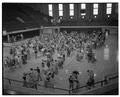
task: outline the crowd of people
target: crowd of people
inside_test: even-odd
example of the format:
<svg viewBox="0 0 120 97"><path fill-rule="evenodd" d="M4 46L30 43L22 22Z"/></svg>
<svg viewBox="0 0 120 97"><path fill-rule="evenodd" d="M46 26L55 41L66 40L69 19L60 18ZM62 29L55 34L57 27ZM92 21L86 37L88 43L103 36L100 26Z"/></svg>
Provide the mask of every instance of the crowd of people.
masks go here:
<svg viewBox="0 0 120 97"><path fill-rule="evenodd" d="M89 62L93 63L97 60L96 57L94 49L96 49L101 47L104 45L106 37L105 38L105 33L101 31L95 31L95 30L91 32L82 32L72 31L68 33L67 31L59 32L53 32L51 36L49 36L43 41L44 35L28 40L26 43L22 43L21 45L11 47L10 52L10 56L5 57L4 62L5 69L6 68L13 68L22 67L22 66L27 64L28 61L34 58L34 59L41 58L40 56L45 57L47 58L43 60L42 60L41 64L42 68L37 67L37 69L33 69L33 68L30 69L30 73L24 73L23 76L24 83L23 85L24 87L28 87L37 88L37 86L36 86L39 82L39 78L40 80L40 81L44 81L44 85L47 87L49 82L53 79L54 79L54 76L58 74L59 70L64 68L66 57L71 57L75 51L77 52L76 56L76 60L80 62L84 59L88 61ZM70 88L73 88L74 86L78 86L79 82L77 79L78 74L74 73L69 77ZM90 77L87 84L89 86L93 85L94 81L94 77L92 72L90 71L87 72L90 73ZM55 59L54 56L56 51L58 56ZM34 83L34 86L33 84L31 85L27 83L29 83ZM42 75L43 77L40 76ZM41 69L41 73L40 71ZM75 81L75 85L74 83Z"/></svg>
<svg viewBox="0 0 120 97"><path fill-rule="evenodd" d="M79 89L80 85L79 76L80 76L78 71L73 71L69 77L68 79L69 81L69 90L71 90L71 92L75 92ZM86 83L87 84L87 88L90 89L93 87L94 87L95 79L94 80L95 75L93 71L94 70L87 70L88 75L88 79Z"/></svg>
<svg viewBox="0 0 120 97"><path fill-rule="evenodd" d="M42 81L42 77L41 76L39 67L35 68L37 69L30 68L30 71L26 73L23 73L23 87L32 88L38 89L37 88L37 84L38 86L39 81Z"/></svg>
<svg viewBox="0 0 120 97"><path fill-rule="evenodd" d="M23 38L23 34L19 34L15 35L10 35L9 40L9 42L15 42L21 40L23 40L24 36Z"/></svg>

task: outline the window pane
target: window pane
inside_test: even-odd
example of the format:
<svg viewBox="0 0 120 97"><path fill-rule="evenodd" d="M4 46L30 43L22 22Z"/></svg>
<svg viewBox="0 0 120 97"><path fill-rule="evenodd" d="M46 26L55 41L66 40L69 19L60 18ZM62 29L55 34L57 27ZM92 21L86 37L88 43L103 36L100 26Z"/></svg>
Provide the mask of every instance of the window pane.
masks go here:
<svg viewBox="0 0 120 97"><path fill-rule="evenodd" d="M74 14L74 10L70 10L70 16L73 16Z"/></svg>
<svg viewBox="0 0 120 97"><path fill-rule="evenodd" d="M63 4L59 4L59 10L63 10Z"/></svg>
<svg viewBox="0 0 120 97"><path fill-rule="evenodd" d="M108 5L107 3L107 7L112 7L112 4L110 2Z"/></svg>
<svg viewBox="0 0 120 97"><path fill-rule="evenodd" d="M52 11L49 11L49 16L53 16Z"/></svg>
<svg viewBox="0 0 120 97"><path fill-rule="evenodd" d="M70 9L74 9L74 4L70 4L69 7L70 5Z"/></svg>
<svg viewBox="0 0 120 97"><path fill-rule="evenodd" d="M81 9L86 9L86 4L81 4Z"/></svg>
<svg viewBox="0 0 120 97"><path fill-rule="evenodd" d="M111 14L111 8L107 8L107 14Z"/></svg>
<svg viewBox="0 0 120 97"><path fill-rule="evenodd" d="M70 10L70 16L73 16L74 14L74 4L69 4Z"/></svg>
<svg viewBox="0 0 120 97"><path fill-rule="evenodd" d="M52 10L52 4L49 4L48 8L49 6L49 10Z"/></svg>
<svg viewBox="0 0 120 97"><path fill-rule="evenodd" d="M83 16L87 14L85 13L81 13L82 16L83 14Z"/></svg>
<svg viewBox="0 0 120 97"><path fill-rule="evenodd" d="M94 4L94 8L98 8L98 4Z"/></svg>
<svg viewBox="0 0 120 97"><path fill-rule="evenodd" d="M98 15L98 9L94 9L93 13L94 15Z"/></svg>
<svg viewBox="0 0 120 97"><path fill-rule="evenodd" d="M63 11L59 11L59 16L63 16Z"/></svg>

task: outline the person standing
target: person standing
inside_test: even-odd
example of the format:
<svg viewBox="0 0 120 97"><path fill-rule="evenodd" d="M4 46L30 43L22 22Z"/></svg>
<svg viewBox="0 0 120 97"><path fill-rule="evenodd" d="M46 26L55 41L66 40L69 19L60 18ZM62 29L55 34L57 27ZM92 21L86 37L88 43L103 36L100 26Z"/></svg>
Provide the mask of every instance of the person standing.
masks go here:
<svg viewBox="0 0 120 97"><path fill-rule="evenodd" d="M26 75L27 74L23 73L23 87L27 87L27 84Z"/></svg>
<svg viewBox="0 0 120 97"><path fill-rule="evenodd" d="M22 54L22 64L25 65L25 56L26 55Z"/></svg>
<svg viewBox="0 0 120 97"><path fill-rule="evenodd" d="M58 64L57 60L55 60L54 67L55 67L55 71L54 71L57 76L58 72Z"/></svg>
<svg viewBox="0 0 120 97"><path fill-rule="evenodd" d="M18 59L18 64L20 68L21 66L21 58L19 54L17 61Z"/></svg>
<svg viewBox="0 0 120 97"><path fill-rule="evenodd" d="M21 40L23 40L23 34L20 34Z"/></svg>
<svg viewBox="0 0 120 97"><path fill-rule="evenodd" d="M4 60L4 65L7 69L8 65L8 59L6 57Z"/></svg>
<svg viewBox="0 0 120 97"><path fill-rule="evenodd" d="M27 52L25 50L24 52L25 64L27 64Z"/></svg>
<svg viewBox="0 0 120 97"><path fill-rule="evenodd" d="M35 58L37 59L37 54L38 50L37 52L37 47L34 47Z"/></svg>
<svg viewBox="0 0 120 97"><path fill-rule="evenodd" d="M72 91L73 91L74 86L73 82L74 84L72 75L70 75L69 79L68 77L69 83L69 90Z"/></svg>
<svg viewBox="0 0 120 97"><path fill-rule="evenodd" d="M88 84L88 89L91 89L91 87L94 87L94 81L95 83L93 70L87 70L89 78L88 79L87 86Z"/></svg>
<svg viewBox="0 0 120 97"><path fill-rule="evenodd" d="M37 65L37 68L35 69L37 72L38 74L37 76L38 82L39 80L42 81L42 77L41 76L39 67Z"/></svg>

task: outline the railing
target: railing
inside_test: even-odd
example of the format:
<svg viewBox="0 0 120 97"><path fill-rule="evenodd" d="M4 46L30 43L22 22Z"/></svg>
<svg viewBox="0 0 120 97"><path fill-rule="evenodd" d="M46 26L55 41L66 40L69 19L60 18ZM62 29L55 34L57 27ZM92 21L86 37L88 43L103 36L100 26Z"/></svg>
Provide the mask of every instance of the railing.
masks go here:
<svg viewBox="0 0 120 97"><path fill-rule="evenodd" d="M21 45L21 43L26 43L28 40L32 40L32 39L36 38L36 36L33 37L32 38L25 39L17 41L11 43L3 43L3 44L5 47L14 47L14 46L18 46ZM38 36L37 37L38 37Z"/></svg>
<svg viewBox="0 0 120 97"><path fill-rule="evenodd" d="M114 73L111 75L107 75L107 80L101 80L94 83L94 86L87 90L91 90L95 88L102 87L111 83L115 81L112 81L118 79L118 73ZM84 92L88 86L89 85L85 85L81 86L77 88L69 90L69 94L74 94L82 92ZM118 80L117 81L118 83Z"/></svg>
<svg viewBox="0 0 120 97"><path fill-rule="evenodd" d="M84 85L77 88L71 90L67 89L52 87L45 87L44 85L36 84L38 85L34 88L37 90L44 89L45 92L47 88L50 93L51 91L51 94L56 94L54 93L59 94L75 94L86 91L87 90L89 90L89 89L87 89L88 85ZM118 79L118 74L116 73L112 74L114 75L110 75L106 76L108 77L107 83L106 80L104 80L98 81L94 83L94 88L93 86L90 90L92 90L92 89L100 87L102 87L109 84L110 83L114 82L114 80ZM18 84L23 84L23 81L20 81L7 78L3 78L5 82L5 79L10 87L11 86L15 84L15 82L20 83ZM35 84L33 83L26 83L29 84Z"/></svg>
<svg viewBox="0 0 120 97"><path fill-rule="evenodd" d="M59 88L51 86L46 86L38 84L37 84L35 88L33 89L40 90L44 89L44 93L45 92L47 91L47 88L49 92L52 92L50 94L54 93L53 94L56 92L59 94L59 93L62 94L68 94L69 92L69 90L67 89ZM3 84L4 82L4 85L8 83L8 85L12 87L12 86L16 86L17 85L18 86L23 87L23 83L25 82L17 80L6 78L2 79L4 80ZM27 84L31 84L35 85L35 83L31 83L27 82ZM5 81L6 81L6 82L5 83ZM26 87L26 89L27 89L27 88ZM16 85L15 85L15 84L16 84Z"/></svg>

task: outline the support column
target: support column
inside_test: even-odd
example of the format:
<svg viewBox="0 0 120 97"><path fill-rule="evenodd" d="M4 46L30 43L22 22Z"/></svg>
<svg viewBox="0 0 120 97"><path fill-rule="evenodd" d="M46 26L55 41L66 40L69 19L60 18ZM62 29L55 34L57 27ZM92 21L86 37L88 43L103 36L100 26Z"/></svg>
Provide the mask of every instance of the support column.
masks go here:
<svg viewBox="0 0 120 97"><path fill-rule="evenodd" d="M41 25L40 30L39 36L41 36L43 33L43 25L42 27Z"/></svg>
<svg viewBox="0 0 120 97"><path fill-rule="evenodd" d="M8 33L7 38L8 44L10 41L10 37Z"/></svg>

